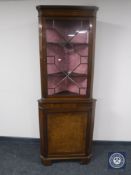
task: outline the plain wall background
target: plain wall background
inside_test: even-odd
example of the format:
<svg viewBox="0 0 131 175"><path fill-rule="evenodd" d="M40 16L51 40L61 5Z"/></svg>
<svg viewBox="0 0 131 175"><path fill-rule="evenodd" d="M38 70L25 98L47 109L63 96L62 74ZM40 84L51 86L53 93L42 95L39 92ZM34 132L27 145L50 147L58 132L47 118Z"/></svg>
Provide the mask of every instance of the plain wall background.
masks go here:
<svg viewBox="0 0 131 175"><path fill-rule="evenodd" d="M93 97L97 99L94 132L94 140L114 140L131 141L131 129L130 125L131 121L131 62L131 9L131 0L80 0L65 0L18 0L6 0L4 1L0 0L0 136L28 137L39 138L38 110L37 101L41 97L40 82L39 55L38 26L38 20L37 16L36 5L48 4L53 5L94 5L100 7L97 16L96 47L95 57L94 86Z"/></svg>

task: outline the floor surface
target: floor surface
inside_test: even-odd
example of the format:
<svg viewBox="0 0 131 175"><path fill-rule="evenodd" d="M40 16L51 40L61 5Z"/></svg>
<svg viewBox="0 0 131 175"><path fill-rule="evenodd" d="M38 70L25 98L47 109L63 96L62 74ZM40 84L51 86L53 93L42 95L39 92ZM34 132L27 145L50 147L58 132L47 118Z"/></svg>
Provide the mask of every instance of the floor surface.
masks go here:
<svg viewBox="0 0 131 175"><path fill-rule="evenodd" d="M54 164L53 165L47 167L43 165L42 164L39 157L40 154L39 149L39 143L23 143L11 142L1 141L0 144L0 175L131 175L131 144L127 143L108 143L110 144L104 143L97 143L93 144L93 157L91 161L88 165L80 165L78 161L64 162L66 161L52 163ZM126 161L126 165L125 169L109 169L108 166L108 153L111 152L126 152L127 156Z"/></svg>

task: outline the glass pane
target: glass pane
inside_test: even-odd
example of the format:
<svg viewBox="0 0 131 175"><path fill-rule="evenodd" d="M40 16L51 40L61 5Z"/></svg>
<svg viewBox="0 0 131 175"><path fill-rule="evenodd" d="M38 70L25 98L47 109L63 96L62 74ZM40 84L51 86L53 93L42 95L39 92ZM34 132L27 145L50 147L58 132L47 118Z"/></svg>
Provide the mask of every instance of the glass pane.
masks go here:
<svg viewBox="0 0 131 175"><path fill-rule="evenodd" d="M47 53L47 62L48 84L48 95L82 95L86 95L87 91L87 81L88 61L88 52L89 30L89 22L88 20L74 19L69 20L65 19L65 20L58 19L52 20L54 19L47 19L46 22L46 31Z"/></svg>

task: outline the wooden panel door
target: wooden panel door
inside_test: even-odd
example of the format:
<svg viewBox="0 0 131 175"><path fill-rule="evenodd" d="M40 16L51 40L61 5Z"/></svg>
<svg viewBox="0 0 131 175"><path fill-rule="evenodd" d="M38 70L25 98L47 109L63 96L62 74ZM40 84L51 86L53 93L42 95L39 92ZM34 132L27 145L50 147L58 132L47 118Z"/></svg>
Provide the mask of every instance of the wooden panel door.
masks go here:
<svg viewBox="0 0 131 175"><path fill-rule="evenodd" d="M83 155L87 154L86 153L86 149L87 131L87 126L89 123L88 113L86 112L63 112L49 113L51 112L48 113L47 122L48 142L48 155L51 156L70 155L70 156L78 154Z"/></svg>

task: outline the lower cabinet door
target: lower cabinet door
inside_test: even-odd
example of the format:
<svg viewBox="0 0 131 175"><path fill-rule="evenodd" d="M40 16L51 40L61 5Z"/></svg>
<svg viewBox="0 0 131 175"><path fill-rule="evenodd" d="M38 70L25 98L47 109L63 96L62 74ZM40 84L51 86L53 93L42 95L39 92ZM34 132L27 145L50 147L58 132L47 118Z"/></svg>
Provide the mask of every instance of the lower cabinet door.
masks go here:
<svg viewBox="0 0 131 175"><path fill-rule="evenodd" d="M86 153L87 147L86 149L87 144L89 125L89 119L88 112L82 112L78 111L76 112L48 112L46 118L47 116L47 144L48 144L47 148L48 156L62 156L66 155L70 156L77 155L85 155Z"/></svg>

